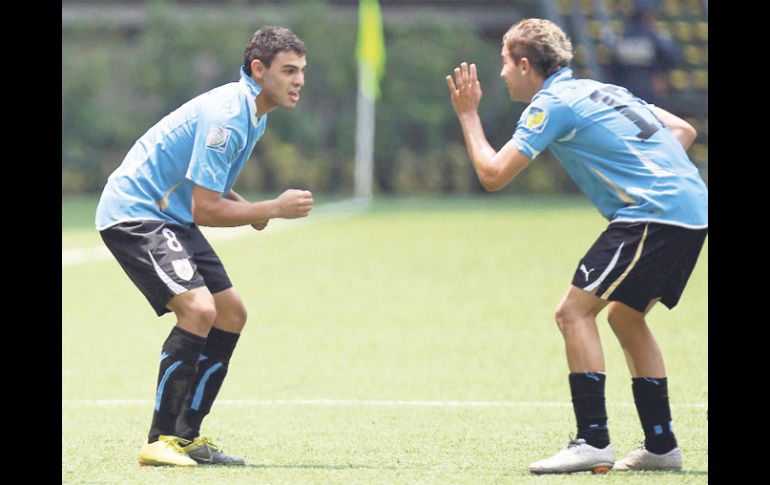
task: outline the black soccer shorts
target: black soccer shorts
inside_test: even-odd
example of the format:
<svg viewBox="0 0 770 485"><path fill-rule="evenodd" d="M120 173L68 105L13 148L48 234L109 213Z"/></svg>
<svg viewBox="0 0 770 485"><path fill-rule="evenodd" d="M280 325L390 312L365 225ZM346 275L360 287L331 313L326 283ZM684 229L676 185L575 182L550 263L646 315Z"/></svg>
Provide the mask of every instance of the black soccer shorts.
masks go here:
<svg viewBox="0 0 770 485"><path fill-rule="evenodd" d="M693 270L707 235L708 229L690 229L672 225L649 222L619 222L610 224L584 256L574 274L572 284L608 301L618 301L643 313L651 301L657 298L670 309L677 304Z"/></svg>
<svg viewBox="0 0 770 485"><path fill-rule="evenodd" d="M212 294L228 289L232 284L218 256L195 224L188 227L156 220L146 220L120 223L100 231L102 239L132 281L145 296L159 317L170 311L166 305L174 296L195 288L206 286Z"/></svg>

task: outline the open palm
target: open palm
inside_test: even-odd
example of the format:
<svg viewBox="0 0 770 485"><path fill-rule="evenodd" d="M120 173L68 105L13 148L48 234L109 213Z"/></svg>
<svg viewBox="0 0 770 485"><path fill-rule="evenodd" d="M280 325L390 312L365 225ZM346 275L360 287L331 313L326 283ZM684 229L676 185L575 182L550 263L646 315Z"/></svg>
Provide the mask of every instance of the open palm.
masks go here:
<svg viewBox="0 0 770 485"><path fill-rule="evenodd" d="M452 79L451 75L445 76L450 93L452 104L457 114L467 113L476 111L483 93L477 75L477 70L475 64L468 65L466 62L462 62L458 68L454 68L455 80Z"/></svg>

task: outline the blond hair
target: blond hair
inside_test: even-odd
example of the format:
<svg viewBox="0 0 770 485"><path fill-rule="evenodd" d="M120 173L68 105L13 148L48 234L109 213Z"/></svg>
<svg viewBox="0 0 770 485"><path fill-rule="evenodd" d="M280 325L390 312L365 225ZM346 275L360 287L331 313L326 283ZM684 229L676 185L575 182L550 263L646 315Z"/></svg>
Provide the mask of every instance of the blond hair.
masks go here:
<svg viewBox="0 0 770 485"><path fill-rule="evenodd" d="M533 18L522 20L512 25L503 37L503 44L507 44L508 50L514 62L518 64L522 58L526 57L539 74L546 78L560 69L567 66L573 57L571 41L560 27L549 20Z"/></svg>

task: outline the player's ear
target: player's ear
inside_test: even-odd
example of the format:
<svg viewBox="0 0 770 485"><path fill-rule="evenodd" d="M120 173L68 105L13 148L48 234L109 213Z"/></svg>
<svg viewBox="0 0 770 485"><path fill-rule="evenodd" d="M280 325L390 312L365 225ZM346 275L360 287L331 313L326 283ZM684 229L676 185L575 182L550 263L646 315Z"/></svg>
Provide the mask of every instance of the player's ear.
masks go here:
<svg viewBox="0 0 770 485"><path fill-rule="evenodd" d="M520 70L522 74L526 74L531 68L531 65L527 57L522 57L519 62L517 66Z"/></svg>
<svg viewBox="0 0 770 485"><path fill-rule="evenodd" d="M252 76L259 78L263 76L267 68L259 59L255 59L251 61L251 70Z"/></svg>

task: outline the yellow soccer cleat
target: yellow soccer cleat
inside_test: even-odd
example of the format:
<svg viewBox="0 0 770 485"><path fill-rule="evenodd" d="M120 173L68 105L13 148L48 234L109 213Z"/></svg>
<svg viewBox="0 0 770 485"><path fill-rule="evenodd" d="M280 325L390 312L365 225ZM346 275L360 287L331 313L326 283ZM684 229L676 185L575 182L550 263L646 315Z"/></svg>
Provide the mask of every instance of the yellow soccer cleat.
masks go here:
<svg viewBox="0 0 770 485"><path fill-rule="evenodd" d="M149 465L156 466L162 466L166 465L177 466L197 466L197 462L188 456L183 447L191 442L177 436L161 435L156 442L145 444L141 449L139 455L139 464L143 466Z"/></svg>
<svg viewBox="0 0 770 485"><path fill-rule="evenodd" d="M187 455L198 463L204 465L208 464L215 465L245 465L243 458L226 454L220 450L217 446L213 444L210 438L198 436L193 442L183 448Z"/></svg>

